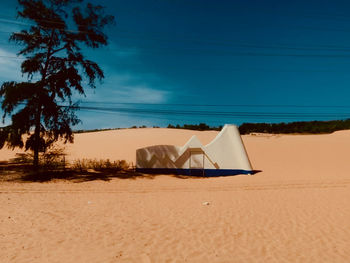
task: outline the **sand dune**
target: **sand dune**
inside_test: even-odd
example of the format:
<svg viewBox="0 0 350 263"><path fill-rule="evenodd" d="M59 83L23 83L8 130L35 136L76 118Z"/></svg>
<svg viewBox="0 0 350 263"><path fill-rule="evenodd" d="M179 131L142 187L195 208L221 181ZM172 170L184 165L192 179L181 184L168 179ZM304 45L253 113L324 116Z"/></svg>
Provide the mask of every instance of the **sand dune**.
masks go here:
<svg viewBox="0 0 350 263"><path fill-rule="evenodd" d="M47 183L0 183L0 262L350 262L350 256L350 166L350 131L341 131L327 135L270 135L242 136L254 169L263 171L253 176L241 176L198 179L194 178L182 179L170 176L145 177L138 179L114 179L108 182L96 181L81 183L58 181ZM218 132L198 132L170 129L129 129L76 135L75 144L66 147L70 159L83 158L94 158L125 159L135 163L135 149L154 144L171 144L182 145L195 133L204 144L210 142ZM0 157L6 160L12 153L1 149Z"/></svg>

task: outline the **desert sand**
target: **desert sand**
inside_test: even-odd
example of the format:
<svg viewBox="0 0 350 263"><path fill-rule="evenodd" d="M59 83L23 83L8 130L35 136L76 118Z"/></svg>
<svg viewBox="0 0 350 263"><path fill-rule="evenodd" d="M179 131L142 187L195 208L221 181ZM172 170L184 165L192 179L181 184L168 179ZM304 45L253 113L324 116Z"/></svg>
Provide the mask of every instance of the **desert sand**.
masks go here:
<svg viewBox="0 0 350 263"><path fill-rule="evenodd" d="M341 131L326 135L245 135L243 140L254 169L262 171L252 176L240 176L209 178L179 178L172 176L146 176L135 179L123 179L113 178L109 181L94 181L78 183L60 180L44 183L0 182L0 262L350 262L350 131ZM213 131L200 132L170 129L127 129L122 130L77 134L73 145L66 146L69 160L85 158L123 159L135 163L135 150L140 147L157 144L168 144L183 145L194 133L205 144L211 141L218 133ZM10 159L15 153L4 148L0 153L0 160Z"/></svg>

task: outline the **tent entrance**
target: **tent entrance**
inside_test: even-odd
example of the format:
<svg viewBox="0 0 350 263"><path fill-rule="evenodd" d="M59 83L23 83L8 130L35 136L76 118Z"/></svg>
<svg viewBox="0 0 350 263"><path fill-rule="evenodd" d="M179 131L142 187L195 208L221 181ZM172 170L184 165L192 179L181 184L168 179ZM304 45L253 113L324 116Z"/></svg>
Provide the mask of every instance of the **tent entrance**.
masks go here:
<svg viewBox="0 0 350 263"><path fill-rule="evenodd" d="M189 148L189 171L190 175L199 176L205 176L205 168L204 170L205 158L206 154L205 153L201 148ZM198 162L198 158L196 158L196 162L194 162L193 158L199 156L197 155L202 155L201 158L201 162Z"/></svg>

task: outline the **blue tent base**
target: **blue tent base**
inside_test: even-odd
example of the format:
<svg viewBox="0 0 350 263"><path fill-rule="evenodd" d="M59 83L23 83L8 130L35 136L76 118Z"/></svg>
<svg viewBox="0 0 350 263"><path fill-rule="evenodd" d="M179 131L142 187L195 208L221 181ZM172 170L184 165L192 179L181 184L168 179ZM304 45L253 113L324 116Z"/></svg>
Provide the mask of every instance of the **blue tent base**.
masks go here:
<svg viewBox="0 0 350 263"><path fill-rule="evenodd" d="M211 177L224 176L228 176L244 174L246 175L255 173L256 172L251 170L229 169L186 169L166 168L136 168L136 172L148 174L172 174L177 175L198 176Z"/></svg>

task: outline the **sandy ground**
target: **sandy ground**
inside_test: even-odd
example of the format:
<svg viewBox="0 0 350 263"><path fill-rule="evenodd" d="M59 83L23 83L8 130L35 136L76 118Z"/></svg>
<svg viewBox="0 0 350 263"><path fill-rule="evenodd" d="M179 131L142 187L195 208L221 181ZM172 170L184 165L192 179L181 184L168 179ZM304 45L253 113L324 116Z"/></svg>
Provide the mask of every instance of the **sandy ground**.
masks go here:
<svg viewBox="0 0 350 263"><path fill-rule="evenodd" d="M253 176L240 176L196 179L182 179L170 176L145 177L138 179L113 179L109 182L95 181L80 183L61 181L45 183L0 183L0 262L350 262L350 131L342 131L327 135L242 136L254 169L263 171ZM78 158L97 158L124 159L135 162L135 148L155 144L183 144L195 133L203 143L211 142L217 132L200 132L166 129L135 129L82 134L76 135L75 144L66 148L71 160ZM0 150L0 160L9 158L14 154L6 150ZM209 201L209 205L202 204Z"/></svg>

